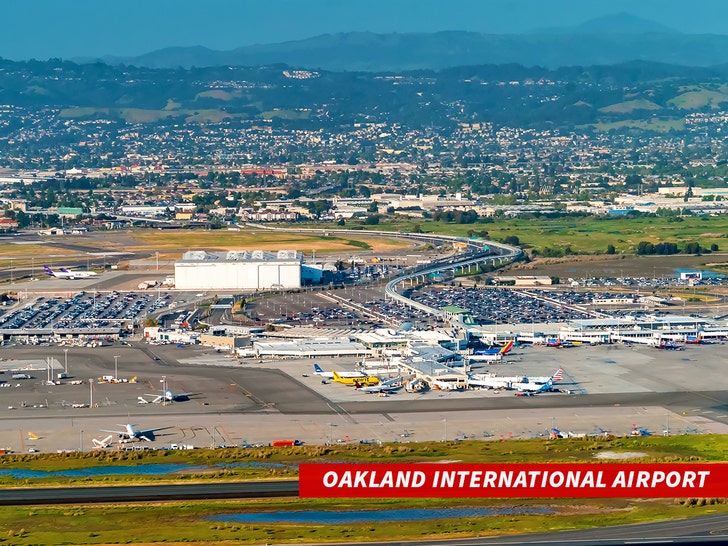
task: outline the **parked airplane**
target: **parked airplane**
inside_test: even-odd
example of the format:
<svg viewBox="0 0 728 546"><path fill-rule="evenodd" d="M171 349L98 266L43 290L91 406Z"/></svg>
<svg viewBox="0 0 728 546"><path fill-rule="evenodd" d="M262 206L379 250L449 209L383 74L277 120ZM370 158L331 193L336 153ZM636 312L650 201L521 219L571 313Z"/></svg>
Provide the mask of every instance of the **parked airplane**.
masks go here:
<svg viewBox="0 0 728 546"><path fill-rule="evenodd" d="M562 344L560 337L556 337L558 338L547 338L546 342L546 346L549 347L560 347Z"/></svg>
<svg viewBox="0 0 728 546"><path fill-rule="evenodd" d="M318 364L314 363L314 371L315 375L318 375L327 379L334 379L334 374L336 374L341 378L364 378L369 376L366 373L357 371L353 372L325 372Z"/></svg>
<svg viewBox="0 0 728 546"><path fill-rule="evenodd" d="M332 380L336 382L351 386L370 386L379 384L380 382L379 377L373 376L345 377L339 374L335 370L332 373Z"/></svg>
<svg viewBox="0 0 728 546"><path fill-rule="evenodd" d="M361 392L372 393L391 393L403 388L403 377L397 377L395 378L381 382L379 384L367 386L362 386L358 383L355 383L355 388Z"/></svg>
<svg viewBox="0 0 728 546"><path fill-rule="evenodd" d="M132 440L137 439L147 441L151 441L154 436L154 432L171 427L161 427L152 429L140 430L136 430L134 424L119 424L116 426L125 427L125 430L109 430L101 429L102 432L116 434L123 440Z"/></svg>
<svg viewBox="0 0 728 546"><path fill-rule="evenodd" d="M696 336L694 336L690 335L686 336L685 341L686 344L699 344L703 342L703 335L701 331L699 331Z"/></svg>
<svg viewBox="0 0 728 546"><path fill-rule="evenodd" d="M491 355L504 355L508 353L512 348L514 344L514 340L509 340L507 344L502 347L486 348L481 348L473 350L472 356Z"/></svg>
<svg viewBox="0 0 728 546"><path fill-rule="evenodd" d="M534 394L543 392L550 391L553 386L553 381L560 381L563 377L563 370L560 368L551 376L547 378L524 378L528 381L517 383L512 383L514 388L521 392L529 392ZM546 379L546 381L541 382L542 379Z"/></svg>
<svg viewBox="0 0 728 546"><path fill-rule="evenodd" d="M62 268L58 271L55 271L48 266L49 265L44 265L44 270L46 274L52 277L71 280L87 278L98 276L96 272L88 271L73 271Z"/></svg>

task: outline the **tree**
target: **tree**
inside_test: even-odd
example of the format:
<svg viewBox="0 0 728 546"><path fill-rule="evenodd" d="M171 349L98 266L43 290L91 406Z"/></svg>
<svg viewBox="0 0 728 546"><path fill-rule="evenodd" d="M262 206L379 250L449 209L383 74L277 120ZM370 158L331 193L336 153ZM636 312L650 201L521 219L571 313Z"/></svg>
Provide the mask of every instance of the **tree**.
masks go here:
<svg viewBox="0 0 728 546"><path fill-rule="evenodd" d="M615 254L616 250L615 246L611 244L610 243L607 247L606 254L611 255Z"/></svg>

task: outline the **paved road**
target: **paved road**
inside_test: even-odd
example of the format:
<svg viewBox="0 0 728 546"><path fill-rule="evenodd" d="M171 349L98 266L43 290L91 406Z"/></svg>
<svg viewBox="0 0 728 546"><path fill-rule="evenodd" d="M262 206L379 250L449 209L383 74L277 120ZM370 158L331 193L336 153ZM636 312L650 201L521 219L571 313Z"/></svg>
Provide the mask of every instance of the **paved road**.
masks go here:
<svg viewBox="0 0 728 546"><path fill-rule="evenodd" d="M282 480L277 481L243 482L196 484L88 487L5 489L0 490L0 505L79 504L105 502L131 502L154 501L221 499L281 497L298 497L298 480Z"/></svg>

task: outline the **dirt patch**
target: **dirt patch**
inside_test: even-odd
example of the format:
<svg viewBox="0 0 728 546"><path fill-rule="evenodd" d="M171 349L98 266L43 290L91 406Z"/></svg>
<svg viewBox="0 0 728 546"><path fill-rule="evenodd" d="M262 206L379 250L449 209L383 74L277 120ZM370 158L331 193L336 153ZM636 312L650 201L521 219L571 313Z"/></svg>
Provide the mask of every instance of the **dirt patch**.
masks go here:
<svg viewBox="0 0 728 546"><path fill-rule="evenodd" d="M517 263L507 269L508 273L513 274L543 275L557 277L564 280L571 278L600 277L642 277L665 276L673 277L677 275L676 269L717 269L719 257L713 254L709 256L687 256L683 255L661 256L634 256L620 255L576 256L565 258L548 258L536 259L528 263Z"/></svg>
<svg viewBox="0 0 728 546"><path fill-rule="evenodd" d="M603 451L593 455L598 459L613 460L630 459L647 457L649 455L641 452L621 452L607 451Z"/></svg>

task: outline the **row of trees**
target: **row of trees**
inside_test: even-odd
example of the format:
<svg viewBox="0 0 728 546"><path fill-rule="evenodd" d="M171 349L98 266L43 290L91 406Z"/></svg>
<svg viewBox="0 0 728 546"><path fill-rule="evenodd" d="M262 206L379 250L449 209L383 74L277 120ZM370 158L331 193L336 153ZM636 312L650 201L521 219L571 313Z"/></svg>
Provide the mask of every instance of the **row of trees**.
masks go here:
<svg viewBox="0 0 728 546"><path fill-rule="evenodd" d="M641 241L637 247L637 255L670 255L679 253L690 254L698 254L719 251L719 246L714 243L709 248L704 248L697 242L687 242L681 250L675 242L665 242L654 244L647 241ZM608 246L608 254L610 249ZM609 246L613 249L612 245Z"/></svg>

